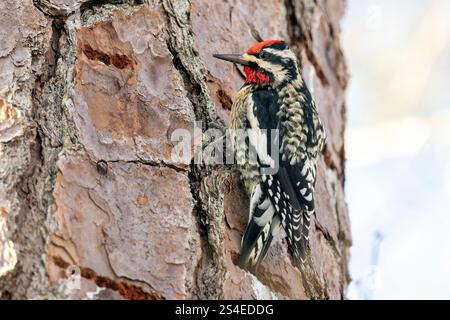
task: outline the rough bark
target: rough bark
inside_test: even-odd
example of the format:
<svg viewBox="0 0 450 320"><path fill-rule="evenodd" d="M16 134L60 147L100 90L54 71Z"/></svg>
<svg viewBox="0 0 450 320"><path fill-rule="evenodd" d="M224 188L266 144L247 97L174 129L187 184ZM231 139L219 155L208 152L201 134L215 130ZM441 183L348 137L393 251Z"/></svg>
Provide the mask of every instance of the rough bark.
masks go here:
<svg viewBox="0 0 450 320"><path fill-rule="evenodd" d="M129 299L216 298L323 298L342 299L348 282L347 261L351 237L344 195L344 147L346 67L339 40L339 22L343 14L344 1L308 0L272 0L266 1L232 0L95 1L83 0L5 0L0 2L0 295L4 298L106 298ZM235 172L226 166L183 165L173 160L171 134L177 127L192 130L194 120L201 121L204 129L226 127L233 95L243 82L234 66L212 59L212 53L242 52L259 38L285 38L297 52L305 80L312 92L327 129L329 140L319 164L317 188L317 213L311 228L311 258L304 278L292 264L285 240L278 240L272 246L257 278L235 266L247 214L248 200ZM68 281L74 271L81 277L81 290L71 290Z"/></svg>

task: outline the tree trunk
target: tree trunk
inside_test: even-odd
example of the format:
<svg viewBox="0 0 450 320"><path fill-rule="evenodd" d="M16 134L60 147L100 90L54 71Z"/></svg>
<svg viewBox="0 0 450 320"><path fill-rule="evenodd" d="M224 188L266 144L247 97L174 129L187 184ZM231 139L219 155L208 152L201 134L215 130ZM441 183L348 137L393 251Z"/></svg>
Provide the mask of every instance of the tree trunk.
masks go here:
<svg viewBox="0 0 450 320"><path fill-rule="evenodd" d="M351 238L344 194L344 148L346 65L340 46L340 22L344 9L344 1L280 0L259 1L237 0L90 1L86 0L3 0L0 6L0 96L0 297L5 298L175 299L182 298L288 298L295 299L318 298L343 299L348 282L347 261ZM259 39L284 38L298 54L304 78L314 97L328 134L328 143L320 160L316 190L317 212L311 226L311 254L304 276L294 267L284 239L275 240L256 278L236 266L241 237L247 220L248 199L236 174L230 167L183 164L173 158L172 132L180 128L193 132L193 121L201 121L202 129L216 128L222 131L227 126L232 99L242 82L237 68L212 58L213 53L242 52Z"/></svg>

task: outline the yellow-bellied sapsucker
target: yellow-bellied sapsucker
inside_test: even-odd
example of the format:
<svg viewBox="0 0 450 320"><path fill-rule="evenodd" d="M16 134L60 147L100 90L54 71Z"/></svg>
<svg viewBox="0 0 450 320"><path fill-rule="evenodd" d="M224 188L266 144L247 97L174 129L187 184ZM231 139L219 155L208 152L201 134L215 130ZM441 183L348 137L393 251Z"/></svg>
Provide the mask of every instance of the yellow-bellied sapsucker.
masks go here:
<svg viewBox="0 0 450 320"><path fill-rule="evenodd" d="M239 170L250 198L249 221L242 240L239 264L255 274L268 249L273 238L283 226L287 236L289 247L299 264L305 261L308 245L310 220L314 212L314 189L316 177L316 165L317 159L325 144L325 133L313 100L311 94L300 75L295 54L289 48L286 42L279 40L268 40L254 45L244 54L215 54L216 58L243 65L246 78L245 83L237 94L232 107L230 123L233 151L238 161L252 150L256 151L256 161L244 161L240 163ZM237 129L245 129L263 133L262 138L268 140L262 151L255 139L248 138L239 140L236 133L242 131ZM261 168L268 163L275 161L275 156L279 159L277 171L268 174L262 173ZM275 140L279 143L277 150L270 150ZM274 156L274 151L280 153Z"/></svg>

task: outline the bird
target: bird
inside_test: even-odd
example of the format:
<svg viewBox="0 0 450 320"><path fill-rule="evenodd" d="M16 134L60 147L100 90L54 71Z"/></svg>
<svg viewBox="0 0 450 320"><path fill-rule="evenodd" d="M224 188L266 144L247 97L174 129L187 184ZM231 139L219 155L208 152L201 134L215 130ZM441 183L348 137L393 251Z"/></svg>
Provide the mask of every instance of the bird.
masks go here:
<svg viewBox="0 0 450 320"><path fill-rule="evenodd" d="M253 45L244 54L214 54L213 57L242 66L245 76L245 82L235 96L230 113L229 127L233 154L245 189L250 199L248 223L242 238L238 265L256 275L272 241L283 230L286 235L288 247L299 269L305 262L309 249L309 237L310 221L315 212L314 195L318 158L326 142L326 133L310 91L302 78L296 55L284 40L266 40ZM247 155L256 154L254 161Z"/></svg>

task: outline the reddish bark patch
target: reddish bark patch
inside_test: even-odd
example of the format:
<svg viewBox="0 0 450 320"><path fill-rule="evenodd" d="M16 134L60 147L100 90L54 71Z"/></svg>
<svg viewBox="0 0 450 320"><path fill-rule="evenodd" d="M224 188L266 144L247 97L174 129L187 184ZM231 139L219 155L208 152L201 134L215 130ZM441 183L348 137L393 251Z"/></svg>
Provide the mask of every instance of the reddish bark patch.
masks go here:
<svg viewBox="0 0 450 320"><path fill-rule="evenodd" d="M98 287L107 288L116 291L123 297L126 299L135 300L158 300L165 299L159 293L155 292L150 292L144 291L141 287L133 285L127 283L122 281L118 281L102 276L97 275L92 269L85 267L81 267L79 266L82 277L86 279L94 281ZM59 268L66 269L70 267L70 264L61 258L56 256L52 256L53 261Z"/></svg>
<svg viewBox="0 0 450 320"><path fill-rule="evenodd" d="M217 95L221 104L223 108L227 110L231 110L232 104L232 100L228 94L223 90L220 89L217 91Z"/></svg>
<svg viewBox="0 0 450 320"><path fill-rule="evenodd" d="M144 206L148 204L149 202L149 200L147 196L143 195L139 195L136 200L137 202L140 206Z"/></svg>
<svg viewBox="0 0 450 320"><path fill-rule="evenodd" d="M119 69L132 68L132 60L125 55L116 53L111 55L105 53L94 49L88 44L84 44L83 49L82 49L87 58L91 60L96 60L101 62L107 65L113 65Z"/></svg>
<svg viewBox="0 0 450 320"><path fill-rule="evenodd" d="M131 45L128 41L122 42L111 22L100 22L91 27L85 27L80 29L77 34L78 47L78 51L77 55L80 60L87 60L101 63L107 66L113 66L123 71L130 76L130 71L134 72L137 66L136 59Z"/></svg>
<svg viewBox="0 0 450 320"><path fill-rule="evenodd" d="M0 121L5 121L14 118L16 114L15 110L8 104L3 100L0 99Z"/></svg>
<svg viewBox="0 0 450 320"><path fill-rule="evenodd" d="M2 219L6 219L8 217L8 213L6 209L4 207L0 207L0 218Z"/></svg>

